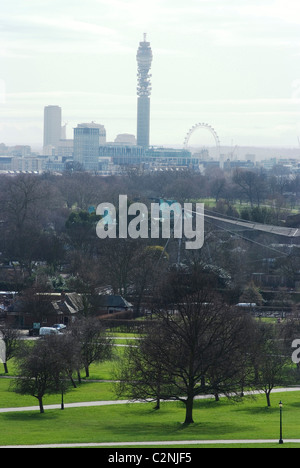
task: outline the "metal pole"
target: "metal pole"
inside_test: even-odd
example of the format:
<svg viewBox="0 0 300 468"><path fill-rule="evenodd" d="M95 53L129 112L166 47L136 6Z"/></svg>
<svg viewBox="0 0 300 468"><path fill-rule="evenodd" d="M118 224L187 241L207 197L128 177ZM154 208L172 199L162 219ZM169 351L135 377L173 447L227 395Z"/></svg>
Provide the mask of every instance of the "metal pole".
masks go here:
<svg viewBox="0 0 300 468"><path fill-rule="evenodd" d="M280 401L279 405L280 409L280 435L279 444L283 444L282 431L282 407L283 405L281 401Z"/></svg>

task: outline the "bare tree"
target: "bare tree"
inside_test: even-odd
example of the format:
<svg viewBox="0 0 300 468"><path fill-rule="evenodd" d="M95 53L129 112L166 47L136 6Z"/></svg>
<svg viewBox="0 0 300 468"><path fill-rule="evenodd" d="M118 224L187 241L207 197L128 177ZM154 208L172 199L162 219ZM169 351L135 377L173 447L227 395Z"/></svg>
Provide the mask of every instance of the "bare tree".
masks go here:
<svg viewBox="0 0 300 468"><path fill-rule="evenodd" d="M170 399L182 401L185 405L186 411L185 424L193 423L193 409L195 397L200 394L215 392L223 392L227 394L238 391L241 387L241 380L244 376L240 365L241 355L246 352L245 345L247 334L249 317L234 308L230 307L205 290L199 290L192 294L184 295L180 294L170 306L156 307L155 312L158 327L154 337L152 328L138 347L137 351L128 353L123 372L120 377L124 382L122 388L134 398L143 398Z"/></svg>
<svg viewBox="0 0 300 468"><path fill-rule="evenodd" d="M249 170L237 170L233 176L233 180L240 188L241 192L246 198L250 203L252 208L255 202L259 206L263 198L266 193L266 185L264 177L261 175Z"/></svg>
<svg viewBox="0 0 300 468"><path fill-rule="evenodd" d="M141 245L140 239L131 239L106 239L101 241L101 264L103 272L106 274L107 283L110 284L115 294L120 294L126 298L130 287L132 285L134 272L136 265L137 252L142 248Z"/></svg>
<svg viewBox="0 0 300 468"><path fill-rule="evenodd" d="M80 361L80 345L71 334L66 334L61 336L55 335L50 335L45 338L45 343L49 351L50 361L52 364L52 373L54 389L61 394L61 409L64 410L64 394L70 389L70 381L75 389L77 387L73 378L73 374L78 368Z"/></svg>
<svg viewBox="0 0 300 468"><path fill-rule="evenodd" d="M156 402L155 410L160 409L160 403L161 399L166 392L163 387L167 385L170 380L164 364L164 356L161 355L162 349L160 344L164 339L164 332L159 321L153 321L147 330L147 335L141 335L137 345L125 348L123 359L119 361L115 369L116 383L115 389L118 396L125 395L129 396L133 400L152 400Z"/></svg>
<svg viewBox="0 0 300 468"><path fill-rule="evenodd" d="M288 363L291 359L290 355L286 355L284 347L284 343L280 338L275 327L264 325L260 325L257 329L255 343L256 348L255 357L256 357L254 365L255 373L255 387L261 390L265 393L268 407L272 406L270 398L272 390L277 386L283 384L285 375L285 370Z"/></svg>
<svg viewBox="0 0 300 468"><path fill-rule="evenodd" d="M56 353L56 363L57 361L56 375L57 385L63 396L64 391L69 387L67 382L70 381L75 389L77 387L73 377L74 372L76 372L80 365L81 359L80 348L80 344L72 334L67 333L62 335L50 335L46 337L48 343L50 348L50 353Z"/></svg>
<svg viewBox="0 0 300 468"><path fill-rule="evenodd" d="M89 377L89 367L94 362L102 362L112 358L113 353L112 340L107 336L106 331L99 319L92 317L81 317L70 328L72 336L77 339L80 346L80 367L83 366L87 377ZM78 375L80 376L78 367Z"/></svg>
<svg viewBox="0 0 300 468"><path fill-rule="evenodd" d="M73 372L77 369L80 357L78 343L69 335L56 336L47 336L31 345L25 344L19 349L17 356L18 377L11 386L16 393L30 395L38 399L41 414L44 413L43 399L46 394L55 394L59 393L61 396L61 409L64 409L64 403L63 398L71 383L75 386L72 376Z"/></svg>
<svg viewBox="0 0 300 468"><path fill-rule="evenodd" d="M32 346L23 346L21 351L18 356L17 362L18 372L18 378L12 384L15 392L24 395L30 395L34 397L39 401L40 413L44 413L43 399L46 394L50 394L57 393L57 388L55 380L56 370L56 362L52 360L53 355L49 353L48 341L44 340L40 340L35 342Z"/></svg>
<svg viewBox="0 0 300 468"><path fill-rule="evenodd" d="M22 269L28 270L29 275L32 271L33 262L42 258L45 251L39 246L42 240L44 244L48 238L44 231L49 227L49 213L51 209L53 191L51 192L48 182L39 176L26 174L21 174L13 178L9 177L4 179L0 191L1 218L0 247L3 254L9 258L19 262Z"/></svg>

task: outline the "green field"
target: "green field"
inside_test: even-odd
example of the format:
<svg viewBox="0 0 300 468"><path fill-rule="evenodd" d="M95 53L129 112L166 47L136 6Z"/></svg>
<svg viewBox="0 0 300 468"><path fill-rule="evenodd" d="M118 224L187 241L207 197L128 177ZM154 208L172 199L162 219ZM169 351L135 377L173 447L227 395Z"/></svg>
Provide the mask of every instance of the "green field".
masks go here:
<svg viewBox="0 0 300 468"><path fill-rule="evenodd" d="M278 402L280 398L284 401L284 437L291 439L300 437L300 392L295 392L273 395L274 407L266 408L264 396L259 396L256 400L246 397L243 403L236 403L223 399L218 403L212 400L196 402L194 416L196 424L185 426L182 422L184 418L184 409L181 403L163 403L161 410L155 411L151 403L114 405L98 407L76 408L67 408L63 410L46 410L43 415L36 411L4 413L0 415L0 445L85 443L143 441L205 440L260 439L279 439L279 417ZM68 401L74 400L69 393Z"/></svg>
<svg viewBox="0 0 300 468"><path fill-rule="evenodd" d="M155 411L151 403L113 405L97 407L54 409L45 409L45 413L41 414L37 411L29 411L0 413L0 446L4 445L85 443L143 441L207 440L260 439L279 439L279 414L278 403L280 399L284 402L284 437L288 439L300 439L300 392L272 394L272 408L267 408L264 394L255 398L245 397L242 402L236 403L225 398L217 402L213 400L200 400L195 402L194 420L195 424L186 426L182 423L185 413L183 404L175 402L163 402L161 410ZM65 403L115 399L112 383L85 383L65 396ZM9 380L0 380L0 407L37 405L34 398L17 396L9 391ZM55 403L59 404L59 396L45 397L45 405ZM292 445L286 443L285 448Z"/></svg>
<svg viewBox="0 0 300 468"><path fill-rule="evenodd" d="M300 392L294 391L281 393L271 394L271 408L266 407L266 399L264 395L254 397L244 397L239 403L223 398L218 402L211 400L199 400L195 401L194 419L195 423L188 426L184 425L185 411L184 404L177 402L163 402L159 411L153 409L154 403L113 404L103 406L57 409L47 409L47 404L60 404L60 395L52 395L44 398L45 413L41 415L38 411L20 411L0 413L0 446L13 445L24 445L84 443L108 443L165 441L220 440L236 440L279 439L279 401L283 400L283 438L288 439L300 439ZM99 365L91 365L90 381L83 382L75 389L71 389L65 396L65 404L69 403L99 401L111 401L116 399L113 382L94 382L95 379L113 379L113 363L106 362ZM37 405L37 400L32 397L17 395L10 391L10 383L12 379L0 378L0 408L10 408ZM281 448L300 447L300 444L287 444L281 445L275 444L234 444L233 447L266 447ZM14 375L14 362L9 361L10 377ZM117 357L122 354L122 348L117 348ZM206 447L206 445L193 445L191 447ZM211 448L219 445L207 445ZM232 445L224 445L226 449ZM184 447L189 448L188 443Z"/></svg>

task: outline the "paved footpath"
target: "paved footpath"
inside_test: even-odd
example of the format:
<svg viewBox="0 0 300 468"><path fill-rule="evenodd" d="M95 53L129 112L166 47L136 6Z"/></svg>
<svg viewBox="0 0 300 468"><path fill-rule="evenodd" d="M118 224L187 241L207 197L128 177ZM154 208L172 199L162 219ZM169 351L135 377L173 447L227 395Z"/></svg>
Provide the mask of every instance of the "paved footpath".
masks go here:
<svg viewBox="0 0 300 468"><path fill-rule="evenodd" d="M107 400L103 401L80 402L72 403L65 403L64 408L81 407L101 406L114 405L130 404L139 403L144 403L148 401L154 401L152 400L133 401L131 400ZM16 412L33 411L39 411L39 406L30 406L26 407L20 407L0 408L0 413ZM289 387L285 388L278 388L273 390L272 393L278 393L289 392L300 391L300 387ZM60 409L61 405L59 404L54 404L50 405L44 405L44 409ZM214 398L214 395L200 395L194 399L209 399ZM245 392L245 395L254 394L259 394L263 393L259 391L253 391L251 392Z"/></svg>
<svg viewBox="0 0 300 468"><path fill-rule="evenodd" d="M46 448L90 448L94 447L111 448L115 447L122 448L133 447L137 448L140 446L147 449L147 446L162 446L175 447L179 445L185 447L195 445L222 445L267 444L275 444L279 445L278 439L268 439L252 440L242 439L240 440L190 440L168 441L143 441L135 442L93 443L46 444L40 445L22 445L0 446L0 449L4 448L9 449L29 449L36 448L41 449ZM285 439L283 444L292 443L300 443L300 439Z"/></svg>
<svg viewBox="0 0 300 468"><path fill-rule="evenodd" d="M86 402L68 403L64 403L64 408L84 407L99 406L116 405L132 403L137 403L139 402L134 402L127 400L113 400L109 401L96 401ZM26 407L18 407L4 408L0 408L0 413L16 412L33 411L38 411L40 410L39 406L30 406ZM62 405L58 404L53 404L51 405L44 405L44 410L55 409L60 409Z"/></svg>

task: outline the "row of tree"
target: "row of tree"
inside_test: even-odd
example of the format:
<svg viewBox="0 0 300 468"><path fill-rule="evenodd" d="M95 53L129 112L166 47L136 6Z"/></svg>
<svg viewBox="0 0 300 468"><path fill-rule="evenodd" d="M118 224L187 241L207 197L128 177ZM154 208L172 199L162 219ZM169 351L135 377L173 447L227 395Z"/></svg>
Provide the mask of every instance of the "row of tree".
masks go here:
<svg viewBox="0 0 300 468"><path fill-rule="evenodd" d="M185 424L193 423L193 410L195 398L200 395L211 394L218 400L220 394L235 398L243 396L245 390L260 390L265 392L269 407L272 388L293 377L287 377L287 370L291 361L291 336L288 332L283 340L283 330L280 326L264 324L252 318L250 314L228 305L213 292L202 288L197 288L195 283L186 280L182 277L172 277L172 281L160 288L159 301L155 308L155 319L136 348L127 348L122 362L116 375L119 395L125 394L135 400L144 399L151 399L156 402L156 408L160 407L160 400L178 400L184 403L186 408Z"/></svg>
<svg viewBox="0 0 300 468"><path fill-rule="evenodd" d="M113 351L112 344L100 321L92 317L86 318L81 317L68 329L68 333L59 335L49 335L33 342L19 341L13 352L16 361L18 376L12 383L12 389L20 394L33 396L38 400L41 414L44 412L43 399L46 394L61 394L61 408L64 409L64 395L71 386L77 388L74 377L76 373L79 382L81 382L81 368L85 369L86 377L89 377L89 368L92 363L111 359Z"/></svg>
<svg viewBox="0 0 300 468"><path fill-rule="evenodd" d="M299 336L300 324L298 317L292 317L283 324L269 324L255 320L250 314L229 305L213 291L202 285L198 277L173 272L158 284L152 307L152 316L135 345L124 348L123 357L115 362L115 386L117 395L136 400L153 400L159 409L161 400L177 400L184 403L186 409L185 424L193 423L194 400L201 395L214 395L217 400L221 394L233 398L241 398L246 390L259 390L265 392L267 404L271 405L270 396L274 386L295 383L299 372L292 364L292 341ZM66 335L52 336L23 345L15 354L19 378L14 381L14 391L36 397L43 413L43 396L49 393L61 394L63 408L63 395L71 385L76 386L75 375L80 379L80 369L84 368L88 377L91 362L99 362L113 358L113 346L98 318L86 317L77 320Z"/></svg>
<svg viewBox="0 0 300 468"><path fill-rule="evenodd" d="M218 213L270 224L280 223L287 215L282 197L275 188L270 192L271 175L248 171L238 171L233 176L215 171L204 175L187 172L175 174L140 174L132 172L119 177L104 178L85 173L64 174L60 177L45 174L41 176L26 174L15 176L0 176L0 249L2 262L10 262L15 267L14 290L22 289L40 282L43 289L60 286L83 291L110 284L116 294L126 294L129 288L135 287L136 279L141 277L139 266L153 260L147 247L152 243L145 240L141 243L126 241L126 245L120 241L106 242L97 239L95 226L97 219L94 210L100 202L113 202L117 207L119 194L127 194L130 200L138 199L150 205L152 197L165 197L177 200L181 203L188 200L212 196L220 181L224 180L216 196ZM205 227L206 235L204 248L192 256L187 252L181 252L182 261L214 264L228 271L236 283L249 281L249 274L237 264L241 258L243 266L253 269L253 262L268 257L268 252L251 245L244 236L234 239L229 231L217 231L208 220ZM249 209L244 209L240 216L232 202L242 199L250 203ZM299 192L296 181L285 177L285 188ZM273 209L255 206L271 195ZM62 270L70 275L69 285L62 284L59 276ZM268 246L271 241L255 234L255 241ZM267 196L254 195L259 187L264 187ZM180 257L176 250L171 262ZM293 270L290 276L293 284L295 274ZM157 242L163 248L164 242ZM285 260L283 255L278 262ZM293 182L294 186L287 186Z"/></svg>

